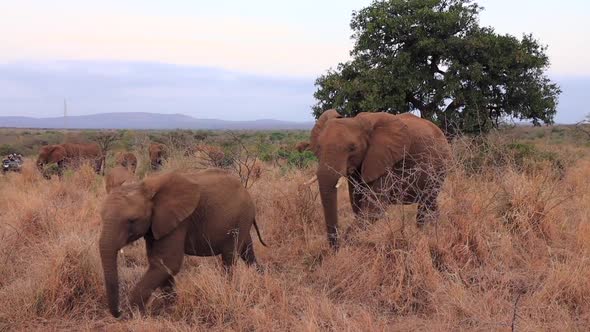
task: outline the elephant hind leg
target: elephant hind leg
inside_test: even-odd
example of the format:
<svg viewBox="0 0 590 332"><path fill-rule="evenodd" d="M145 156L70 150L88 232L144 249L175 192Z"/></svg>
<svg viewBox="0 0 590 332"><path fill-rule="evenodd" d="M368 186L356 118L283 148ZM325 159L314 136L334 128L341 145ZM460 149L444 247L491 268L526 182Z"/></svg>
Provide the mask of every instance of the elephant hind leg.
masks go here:
<svg viewBox="0 0 590 332"><path fill-rule="evenodd" d="M249 236L248 239L244 244L242 247L240 254L241 259L249 266L254 266L258 272L264 272L264 271L263 267L259 264L258 263L256 259L253 245L252 240Z"/></svg>
<svg viewBox="0 0 590 332"><path fill-rule="evenodd" d="M223 249L221 255L222 261L226 272L231 273L232 266L234 265L235 261L235 251L234 246L227 246L229 247Z"/></svg>
<svg viewBox="0 0 590 332"><path fill-rule="evenodd" d="M242 246L241 250L240 251L240 256L243 261L249 266L250 266L257 263L254 251L252 240L249 236L248 238Z"/></svg>

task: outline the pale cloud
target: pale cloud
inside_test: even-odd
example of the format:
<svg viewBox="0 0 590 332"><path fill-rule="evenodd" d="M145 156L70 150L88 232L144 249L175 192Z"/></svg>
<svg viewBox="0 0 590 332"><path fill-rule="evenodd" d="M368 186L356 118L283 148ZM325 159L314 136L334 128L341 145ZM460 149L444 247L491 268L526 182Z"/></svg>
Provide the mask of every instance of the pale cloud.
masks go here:
<svg viewBox="0 0 590 332"><path fill-rule="evenodd" d="M314 77L348 59L352 45L349 23L353 9L364 8L371 0L300 0L296 3L279 3L268 0L253 0L249 1L219 0L212 2L173 0L164 2L129 0L76 1L70 0L40 1L30 0L0 1L0 62L31 60L112 60L158 62L215 67L262 74L307 76ZM590 2L583 0L563 0L558 2L551 0L478 0L486 8L481 14L481 24L493 26L498 32L520 36L524 33L531 33L543 43L549 46L548 52L552 65L550 73L560 75L590 75L590 33L590 21L585 17L590 9Z"/></svg>
<svg viewBox="0 0 590 332"><path fill-rule="evenodd" d="M267 74L281 74L313 76L348 58L351 42L337 42L314 40L312 33L295 27L273 23L257 22L247 18L173 17L159 16L123 15L104 13L87 14L60 19L44 13L26 11L0 22L0 29L6 33L0 46L0 61L57 59L74 60L90 60L103 59L137 61L150 61L218 67L234 70Z"/></svg>

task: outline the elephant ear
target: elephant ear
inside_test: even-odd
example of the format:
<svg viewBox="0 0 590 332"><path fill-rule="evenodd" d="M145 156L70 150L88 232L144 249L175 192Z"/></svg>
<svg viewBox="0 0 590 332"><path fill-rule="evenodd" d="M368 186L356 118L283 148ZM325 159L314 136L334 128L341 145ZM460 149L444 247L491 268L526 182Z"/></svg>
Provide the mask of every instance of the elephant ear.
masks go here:
<svg viewBox="0 0 590 332"><path fill-rule="evenodd" d="M318 144L318 139L328 120L338 118L343 118L335 109L331 109L322 113L322 114L318 119L311 132L311 140L310 145L311 149L317 156L319 151Z"/></svg>
<svg viewBox="0 0 590 332"><path fill-rule="evenodd" d="M176 173L171 173L157 177L145 180L145 184L149 192L152 196L153 207L152 208L152 222L151 227L154 238L157 240L172 232L176 227L193 213L199 204L200 196L200 192L199 185L189 178L183 175Z"/></svg>
<svg viewBox="0 0 590 332"><path fill-rule="evenodd" d="M388 169L403 159L406 153L410 148L410 137L405 123L394 116L377 114L369 114L362 117L370 122L370 133L369 146L363 161L361 171L362 179L367 183L374 181L386 173Z"/></svg>

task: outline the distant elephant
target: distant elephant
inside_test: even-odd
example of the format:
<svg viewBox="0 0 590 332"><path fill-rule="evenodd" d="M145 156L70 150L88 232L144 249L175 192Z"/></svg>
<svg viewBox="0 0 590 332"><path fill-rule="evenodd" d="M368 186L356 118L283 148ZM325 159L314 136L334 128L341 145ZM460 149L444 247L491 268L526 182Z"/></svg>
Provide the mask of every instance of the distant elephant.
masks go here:
<svg viewBox="0 0 590 332"><path fill-rule="evenodd" d="M116 166L108 171L105 178L105 188L107 193L109 193L114 189L121 186L125 183L131 183L136 180L134 175L130 168L125 167L121 166Z"/></svg>
<svg viewBox="0 0 590 332"><path fill-rule="evenodd" d="M226 157L224 152L222 148L218 146L209 145L201 144L191 149L193 155L196 155L200 157L204 160L206 164L210 166L224 168L226 161Z"/></svg>
<svg viewBox="0 0 590 332"><path fill-rule="evenodd" d="M393 115L386 113L361 113L352 118L343 118L334 110L328 110L321 115L311 132L311 149L319 160L316 178L318 182L328 236L328 240L332 248L338 249L337 185L341 177L347 177L349 196L353 210L356 215L376 219L380 213L379 204L409 204L418 203L417 222L421 226L429 219L436 217L437 209L437 197L446 175L445 161L451 157L450 147L442 131L433 123L408 113L399 115Z"/></svg>
<svg viewBox="0 0 590 332"><path fill-rule="evenodd" d="M306 141L302 141L302 142L297 143L295 147L296 150L301 153L302 152L311 150L310 142Z"/></svg>
<svg viewBox="0 0 590 332"><path fill-rule="evenodd" d="M127 168L133 173L135 173L137 166L137 159L135 155L133 153L129 152L121 152L117 154L116 160L116 164L125 168Z"/></svg>
<svg viewBox="0 0 590 332"><path fill-rule="evenodd" d="M150 160L151 170L158 170L162 167L165 160L167 160L168 155L167 151L167 147L163 144L159 143L153 143L149 145L148 151Z"/></svg>
<svg viewBox="0 0 590 332"><path fill-rule="evenodd" d="M151 294L157 287L168 293L172 293L174 285L174 276L179 272L185 255L202 256L221 255L225 267L229 269L235 261L234 252L238 254L249 266L256 263L250 231L253 224L261 242L264 246L255 218L255 207L251 197L238 178L226 171L218 169L209 169L191 173L171 172L150 177L140 182L122 186L109 194L103 204L101 214L103 225L99 241L99 247L105 281L106 291L110 312L116 317L120 316L119 303L119 282L117 266L117 256L119 249L142 237L145 239L149 264L148 270L131 292L130 303L143 311Z"/></svg>
<svg viewBox="0 0 590 332"><path fill-rule="evenodd" d="M65 143L64 144L50 145L44 146L40 149L36 164L39 170L42 172L45 165L53 163L57 164L58 168L58 175L61 176L64 168L73 165L78 164L86 159L92 163L97 174L100 174L104 158L103 158L101 150L98 144L92 143L83 143L79 144Z"/></svg>

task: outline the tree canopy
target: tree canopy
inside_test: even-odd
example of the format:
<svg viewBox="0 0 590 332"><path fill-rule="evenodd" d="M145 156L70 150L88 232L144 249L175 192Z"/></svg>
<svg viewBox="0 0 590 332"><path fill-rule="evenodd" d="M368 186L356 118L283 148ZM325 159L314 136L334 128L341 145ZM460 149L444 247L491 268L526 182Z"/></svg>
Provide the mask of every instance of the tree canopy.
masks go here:
<svg viewBox="0 0 590 332"><path fill-rule="evenodd" d="M313 107L313 113L318 118L326 109L335 108L344 116L353 116L361 112L382 111L397 114L412 111L420 111L421 116L436 123L447 133L481 133L498 126L502 119L509 118L532 121L534 125L551 124L556 113L557 99L561 91L545 74L549 64L546 48L530 35L525 35L520 38L496 33L492 27L479 27L478 16L482 8L471 0L388 0L377 1L353 14L351 25L355 42L350 61L342 63L317 79L315 97L317 102Z"/></svg>

